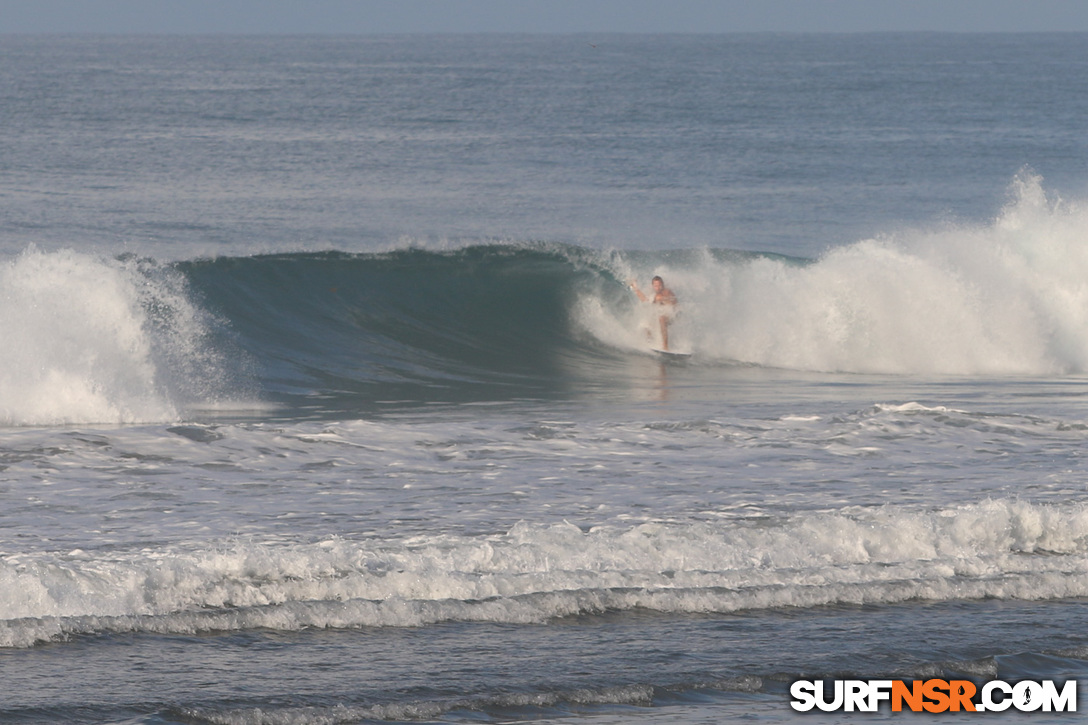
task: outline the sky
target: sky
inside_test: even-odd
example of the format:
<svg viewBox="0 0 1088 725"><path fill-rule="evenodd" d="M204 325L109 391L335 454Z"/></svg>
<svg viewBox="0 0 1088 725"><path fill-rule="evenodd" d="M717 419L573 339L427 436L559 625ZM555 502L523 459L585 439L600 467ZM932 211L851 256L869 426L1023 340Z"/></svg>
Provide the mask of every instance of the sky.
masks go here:
<svg viewBox="0 0 1088 725"><path fill-rule="evenodd" d="M0 0L0 34L25 33L283 34L287 33L354 34L436 32L648 33L653 32L853 32L882 31L1005 32L1028 31L1088 31L1088 1L1084 0Z"/></svg>

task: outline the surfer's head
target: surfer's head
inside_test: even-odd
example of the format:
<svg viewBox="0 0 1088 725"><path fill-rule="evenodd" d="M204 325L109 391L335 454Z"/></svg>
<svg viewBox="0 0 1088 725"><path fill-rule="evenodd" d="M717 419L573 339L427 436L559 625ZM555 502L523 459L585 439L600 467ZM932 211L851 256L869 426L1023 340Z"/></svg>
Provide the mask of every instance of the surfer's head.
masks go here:
<svg viewBox="0 0 1088 725"><path fill-rule="evenodd" d="M651 284L655 291L659 292L663 289L664 285L663 280L661 276L654 276L651 281Z"/></svg>

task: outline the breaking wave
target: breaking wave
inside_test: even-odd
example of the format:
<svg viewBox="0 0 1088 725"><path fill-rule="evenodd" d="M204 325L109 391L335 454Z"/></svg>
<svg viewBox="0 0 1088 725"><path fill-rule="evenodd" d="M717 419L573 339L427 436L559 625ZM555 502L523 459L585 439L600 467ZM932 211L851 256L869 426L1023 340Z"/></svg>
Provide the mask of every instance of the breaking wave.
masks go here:
<svg viewBox="0 0 1088 725"><path fill-rule="evenodd" d="M1082 504L1047 505L1008 500L994 500L931 511L892 506L701 523L646 523L631 527L603 526L585 531L571 524L518 524L504 534L485 536L419 536L399 541L356 541L333 539L307 544L229 542L188 549L167 548L125 553L89 552L14 554L0 559L0 647L25 647L74 635L108 632L186 633L236 630L421 626L444 621L478 621L532 624L556 618L638 608L662 612L727 612L769 608L900 602L909 600L1046 599L1088 596L1088 509Z"/></svg>
<svg viewBox="0 0 1088 725"><path fill-rule="evenodd" d="M631 356L646 355L655 314L629 292L626 281L661 274L682 302L671 333L675 347L691 349L701 370L739 363L789 370L910 375L1059 375L1088 372L1088 208L1047 196L1039 178L1026 174L1015 179L1009 204L993 223L908 231L834 248L815 260L713 249L608 252L552 243L490 244L440 250L407 248L379 254L307 253L182 261L168 265L130 258L105 260L69 251L45 252L33 249L0 264L0 425L47 425L86 422L122 423L175 420L198 408L261 397L294 410L365 411L380 403L454 402L560 396L608 387Z"/></svg>

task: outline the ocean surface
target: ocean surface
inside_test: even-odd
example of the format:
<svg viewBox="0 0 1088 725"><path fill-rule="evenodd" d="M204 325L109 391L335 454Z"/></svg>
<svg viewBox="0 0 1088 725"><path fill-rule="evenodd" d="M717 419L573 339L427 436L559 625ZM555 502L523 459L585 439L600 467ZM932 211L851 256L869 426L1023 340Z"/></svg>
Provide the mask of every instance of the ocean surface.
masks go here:
<svg viewBox="0 0 1088 725"><path fill-rule="evenodd" d="M1088 679L1088 35L842 35L235 37L1 36L0 47L0 722L237 724L486 723L957 722L959 714L799 714L790 709L788 687L796 678ZM680 299L669 342L692 357L667 361L651 352L658 314L629 290L659 274ZM996 721L1071 722L1081 715L1007 712Z"/></svg>

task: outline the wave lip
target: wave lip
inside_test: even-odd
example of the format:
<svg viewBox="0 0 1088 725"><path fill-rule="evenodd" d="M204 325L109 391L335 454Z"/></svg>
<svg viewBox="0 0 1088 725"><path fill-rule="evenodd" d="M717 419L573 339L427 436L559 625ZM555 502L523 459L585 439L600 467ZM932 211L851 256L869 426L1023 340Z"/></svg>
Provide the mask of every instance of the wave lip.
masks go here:
<svg viewBox="0 0 1088 725"><path fill-rule="evenodd" d="M1008 500L995 500L928 512L896 507L799 514L780 521L742 519L712 523L644 524L630 528L603 527L584 531L573 525L518 525L505 534L485 537L423 536L398 542L355 542L337 539L313 544L271 545L236 543L203 549L142 551L123 556L71 552L65 555L14 555L0 559L0 645L17 648L94 632L186 633L264 628L280 629L419 626L450 620L541 624L553 618L639 608L665 612L729 612L748 609L981 598L1040 599L1088 596L1088 509L1083 505L1037 505Z"/></svg>

